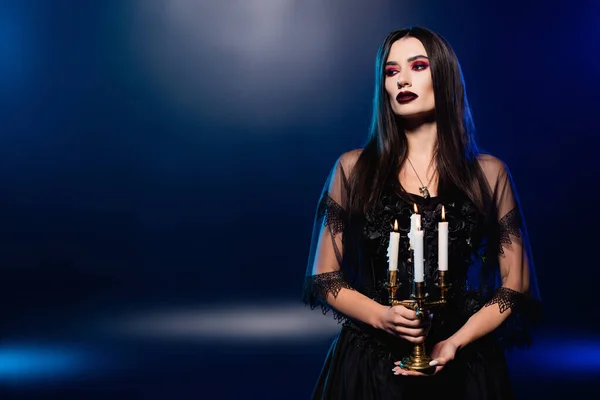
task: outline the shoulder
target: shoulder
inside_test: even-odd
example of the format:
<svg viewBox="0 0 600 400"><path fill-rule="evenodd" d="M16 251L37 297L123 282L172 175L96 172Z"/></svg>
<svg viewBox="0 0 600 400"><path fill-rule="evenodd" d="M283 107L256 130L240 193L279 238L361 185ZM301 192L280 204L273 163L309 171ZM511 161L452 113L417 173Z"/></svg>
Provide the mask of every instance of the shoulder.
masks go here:
<svg viewBox="0 0 600 400"><path fill-rule="evenodd" d="M476 157L479 164L486 176L491 177L497 177L508 173L508 168L505 162L499 158L490 154L480 154Z"/></svg>
<svg viewBox="0 0 600 400"><path fill-rule="evenodd" d="M338 164L341 168L344 173L344 175L349 176L359 158L362 153L362 149L356 149L343 153L338 159Z"/></svg>
<svg viewBox="0 0 600 400"><path fill-rule="evenodd" d="M503 184L509 178L510 174L509 170L505 162L499 158L494 156L490 154L478 154L477 159L478 163L485 176L488 183L493 189L498 184Z"/></svg>
<svg viewBox="0 0 600 400"><path fill-rule="evenodd" d="M498 173L501 171L506 169L506 164L502 160L497 157L490 154L480 154L477 156L477 160L482 169L487 172L494 172Z"/></svg>
<svg viewBox="0 0 600 400"><path fill-rule="evenodd" d="M348 194L349 184L349 177L353 170L355 165L359 158L362 151L361 149L357 149L348 151L340 155L337 159L333 168L332 169L328 178L327 188L328 194L334 201L341 205L346 204L347 200L346 195Z"/></svg>

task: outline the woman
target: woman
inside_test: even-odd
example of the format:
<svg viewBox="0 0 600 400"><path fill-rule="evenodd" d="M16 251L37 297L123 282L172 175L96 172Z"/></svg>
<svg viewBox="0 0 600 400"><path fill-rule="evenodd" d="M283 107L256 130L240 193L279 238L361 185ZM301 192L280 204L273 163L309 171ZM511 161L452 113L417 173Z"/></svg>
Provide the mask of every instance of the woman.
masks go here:
<svg viewBox="0 0 600 400"><path fill-rule="evenodd" d="M528 326L536 315L539 298L524 222L511 176L505 164L495 157L479 152L473 138L474 131L459 63L449 44L440 36L426 29L415 27L390 33L379 49L376 65L376 85L372 124L369 137L363 149L347 152L338 159L325 185L318 207L303 294L304 301L312 307L321 306L324 312L331 309L343 325L331 347L313 394L313 399L422 399L440 396L464 399L506 399L512 397L504 355L505 347L529 342ZM389 307L387 284L389 234L395 221L399 223L400 243L398 267L401 299L409 299L413 269L409 244L410 217L415 206L421 215L425 246L425 281L429 292L434 293L437 274L437 227L443 206L449 226L449 273L452 286L447 304L422 321L412 309L400 305ZM425 374L404 368L399 360L410 354L414 343L424 343L432 359L433 373Z"/></svg>

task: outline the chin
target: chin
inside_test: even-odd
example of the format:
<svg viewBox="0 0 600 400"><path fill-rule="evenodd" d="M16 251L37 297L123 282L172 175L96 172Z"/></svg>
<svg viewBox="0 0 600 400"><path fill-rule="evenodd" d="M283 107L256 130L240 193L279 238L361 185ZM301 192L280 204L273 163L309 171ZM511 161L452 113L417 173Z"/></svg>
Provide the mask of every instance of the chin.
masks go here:
<svg viewBox="0 0 600 400"><path fill-rule="evenodd" d="M421 117L431 114L434 114L435 108L429 107L423 107L422 105L409 103L410 104L401 104L395 103L392 109L396 115L402 118Z"/></svg>
<svg viewBox="0 0 600 400"><path fill-rule="evenodd" d="M425 109L413 107L408 107L405 105L395 108L394 112L399 118L406 119L426 119L433 118L435 114L434 110L429 109Z"/></svg>
<svg viewBox="0 0 600 400"><path fill-rule="evenodd" d="M419 108L403 106L402 106L395 108L394 112L396 115L402 118L421 117L430 113L432 112L430 110L426 110Z"/></svg>

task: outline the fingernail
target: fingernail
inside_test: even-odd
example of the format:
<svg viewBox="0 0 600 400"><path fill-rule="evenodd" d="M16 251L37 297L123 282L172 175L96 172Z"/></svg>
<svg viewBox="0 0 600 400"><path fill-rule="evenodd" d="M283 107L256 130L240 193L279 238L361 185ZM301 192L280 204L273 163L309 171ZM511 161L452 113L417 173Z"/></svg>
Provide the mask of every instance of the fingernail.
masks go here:
<svg viewBox="0 0 600 400"><path fill-rule="evenodd" d="M394 371L394 375L399 375L399 371Z"/></svg>
<svg viewBox="0 0 600 400"><path fill-rule="evenodd" d="M429 365L432 366L436 366L438 363L438 361L436 360L434 360L430 362Z"/></svg>
<svg viewBox="0 0 600 400"><path fill-rule="evenodd" d="M403 376L407 376L408 375L407 372L403 372L402 374Z"/></svg>

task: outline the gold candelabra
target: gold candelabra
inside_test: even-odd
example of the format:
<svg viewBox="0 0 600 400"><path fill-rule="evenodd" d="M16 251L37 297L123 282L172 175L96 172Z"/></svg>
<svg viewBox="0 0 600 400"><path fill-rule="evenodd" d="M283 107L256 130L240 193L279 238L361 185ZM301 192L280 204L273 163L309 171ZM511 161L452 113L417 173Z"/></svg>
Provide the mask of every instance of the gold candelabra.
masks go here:
<svg viewBox="0 0 600 400"><path fill-rule="evenodd" d="M397 270L388 270L388 282L387 286L389 294L389 304L393 306L401 305L415 311L418 318L422 320L425 316L425 311L429 310L435 307L445 305L447 301L448 293L450 286L447 280L447 271L438 271L438 281L436 284L440 290L440 296L438 300L432 301L427 301L428 296L424 282L413 282L412 286L411 301L401 301L396 299L396 294L399 287L397 276ZM424 343L414 345L411 355L408 356L401 360L400 367L428 374L435 370L435 366L430 366L431 358L427 353Z"/></svg>

